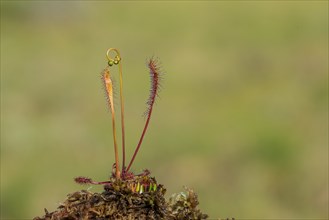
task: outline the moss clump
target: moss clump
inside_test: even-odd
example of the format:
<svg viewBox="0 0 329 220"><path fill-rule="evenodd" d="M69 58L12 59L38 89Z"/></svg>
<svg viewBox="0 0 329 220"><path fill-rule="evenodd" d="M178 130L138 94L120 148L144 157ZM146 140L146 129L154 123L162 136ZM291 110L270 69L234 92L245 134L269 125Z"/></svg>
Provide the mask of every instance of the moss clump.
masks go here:
<svg viewBox="0 0 329 220"><path fill-rule="evenodd" d="M64 202L53 212L49 212L45 209L46 214L42 217L35 217L34 220L56 220L91 219L95 219L99 220L106 219L121 219L125 220L136 219L168 219L172 220L181 219L206 219L208 216L204 214L197 208L198 202L197 195L191 190L187 188L187 193L174 194L167 202L164 197L166 190L162 185L157 185L156 189L141 191L134 191L123 182L117 181L112 184L105 185L103 193L95 193L85 190L79 191L69 194Z"/></svg>
<svg viewBox="0 0 329 220"><path fill-rule="evenodd" d="M197 206L199 205L197 194L191 189L186 188L187 193L183 193L183 192L176 194L172 195L169 200L168 207L170 211L169 211L174 218L172 219L206 219L208 216L200 211Z"/></svg>

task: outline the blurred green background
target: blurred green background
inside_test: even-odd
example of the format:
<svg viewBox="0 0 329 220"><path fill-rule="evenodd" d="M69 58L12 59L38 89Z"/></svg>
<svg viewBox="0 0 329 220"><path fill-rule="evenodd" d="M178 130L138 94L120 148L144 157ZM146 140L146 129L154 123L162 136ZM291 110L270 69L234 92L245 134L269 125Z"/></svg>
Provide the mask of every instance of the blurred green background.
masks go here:
<svg viewBox="0 0 329 220"><path fill-rule="evenodd" d="M297 218L328 218L328 1L202 2L180 2L32 1L1 1L1 219L25 219L44 214L43 209L54 210L68 193L89 187L74 184L73 178L82 175L98 180L107 180L114 162L110 114L106 106L100 73L106 65L105 53L108 48L115 47L119 49L123 58L124 87L126 114L127 158L131 157L145 122L142 116L148 95L149 79L145 61L153 55L160 56L165 73L161 98L157 103L149 129L133 168L137 172L148 167L158 181L166 186L169 195L182 191L185 184L198 192L201 210L214 218L222 217L251 218ZM94 186L91 191L102 191L101 187Z"/></svg>

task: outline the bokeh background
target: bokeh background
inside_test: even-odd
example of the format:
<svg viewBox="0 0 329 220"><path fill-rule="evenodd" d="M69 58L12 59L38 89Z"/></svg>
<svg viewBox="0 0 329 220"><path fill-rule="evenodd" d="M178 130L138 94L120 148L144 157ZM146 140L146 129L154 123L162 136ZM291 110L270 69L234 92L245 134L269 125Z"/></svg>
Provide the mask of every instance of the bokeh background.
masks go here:
<svg viewBox="0 0 329 220"><path fill-rule="evenodd" d="M180 2L44 1L1 1L1 219L29 219L44 213L42 209L54 210L68 193L89 187L74 184L73 178L82 175L98 180L107 180L114 162L110 113L106 106L100 73L107 64L105 55L107 48L114 47L120 49L123 59L124 87L126 114L127 158L131 157L145 122L142 116L148 95L149 77L145 60L154 55L160 57L165 74L160 99L157 103L149 129L133 168L137 172L148 167L158 181L166 186L168 195L182 191L184 185L192 188L199 194L200 208L212 218L227 217L257 219L328 218L328 1L256 1ZM94 186L89 190L101 192L102 187Z"/></svg>

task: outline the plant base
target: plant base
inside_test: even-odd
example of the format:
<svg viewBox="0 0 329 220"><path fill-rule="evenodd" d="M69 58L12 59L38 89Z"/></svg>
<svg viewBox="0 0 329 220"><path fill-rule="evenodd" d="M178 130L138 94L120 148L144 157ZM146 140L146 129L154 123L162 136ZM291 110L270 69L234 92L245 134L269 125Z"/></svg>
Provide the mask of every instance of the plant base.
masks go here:
<svg viewBox="0 0 329 220"><path fill-rule="evenodd" d="M187 192L172 195L167 202L164 197L166 190L162 185L157 185L157 189L143 192L134 192L124 184L122 182L104 186L103 193L96 193L85 190L79 191L69 194L64 202L53 212L48 212L45 208L45 215L42 217L35 217L34 220L60 220L83 219L95 219L99 220L104 219L121 219L125 220L132 219L168 219L172 220L181 219L206 219L208 216L204 214L197 208L198 202L197 195L190 189L186 189Z"/></svg>

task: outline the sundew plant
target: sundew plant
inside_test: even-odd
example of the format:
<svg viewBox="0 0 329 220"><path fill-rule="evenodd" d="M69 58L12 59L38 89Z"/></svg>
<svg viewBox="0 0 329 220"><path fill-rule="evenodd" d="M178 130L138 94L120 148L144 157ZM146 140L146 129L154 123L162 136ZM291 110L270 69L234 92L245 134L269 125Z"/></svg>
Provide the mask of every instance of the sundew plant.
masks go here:
<svg viewBox="0 0 329 220"><path fill-rule="evenodd" d="M112 175L110 180L98 182L86 177L79 177L75 178L75 182L82 184L111 185L115 181L122 181L131 182L130 187L132 191L156 190L156 184L153 178L143 178L143 185L137 180L150 174L149 170L145 169L142 173L137 175L130 171L141 146L149 125L151 118L154 104L159 94L163 72L160 66L160 63L158 59L153 57L148 60L147 64L149 71L151 85L148 99L146 103L147 104L147 108L144 114L146 119L146 121L139 140L135 149L134 153L127 166L126 165L126 157L125 134L124 111L123 79L122 72L122 59L118 49L110 48L106 53L108 64L106 68L102 72L102 82L103 82L108 105L111 113L112 121L113 144L115 156L115 162L113 165ZM119 72L120 94L121 124L122 144L121 148L122 154L122 163L120 169L119 154L119 149L117 141L116 123L115 118L116 108L114 102L114 88L113 75L111 74L111 70L114 66L118 66ZM115 57L113 58L109 55L113 52L115 53Z"/></svg>

